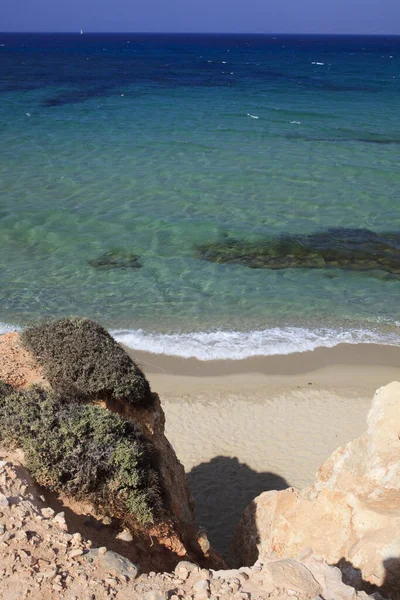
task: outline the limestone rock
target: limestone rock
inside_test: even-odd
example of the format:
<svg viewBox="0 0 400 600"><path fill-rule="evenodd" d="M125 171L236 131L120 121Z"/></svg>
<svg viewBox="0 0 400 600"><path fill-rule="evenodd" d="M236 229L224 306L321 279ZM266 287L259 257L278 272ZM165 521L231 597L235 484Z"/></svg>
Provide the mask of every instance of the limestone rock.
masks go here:
<svg viewBox="0 0 400 600"><path fill-rule="evenodd" d="M114 572L130 579L134 579L138 576L139 568L126 558L121 556L113 551L108 551L104 554L99 554L99 560L103 567L111 572Z"/></svg>
<svg viewBox="0 0 400 600"><path fill-rule="evenodd" d="M165 600L166 598L165 594L163 592L156 590L150 590L152 591L145 592L143 598L143 600Z"/></svg>
<svg viewBox="0 0 400 600"><path fill-rule="evenodd" d="M288 592L293 591L296 596L306 600L311 599L321 594L322 588L316 580L309 569L308 569L299 561L292 559L285 559L267 563L262 570L257 573L253 576L253 583L257 584L263 592L271 593L277 588Z"/></svg>
<svg viewBox="0 0 400 600"><path fill-rule="evenodd" d="M394 382L378 390L374 397L371 409L368 415L366 432L359 438L336 450L319 470L314 485L301 491L291 488L281 491L266 492L257 497L245 511L236 533L231 550L231 562L235 565L251 565L258 559L265 560L273 553L279 558L295 558L309 548L322 557L330 564L338 564L348 580L359 580L382 587L382 590L400 590L400 382Z"/></svg>

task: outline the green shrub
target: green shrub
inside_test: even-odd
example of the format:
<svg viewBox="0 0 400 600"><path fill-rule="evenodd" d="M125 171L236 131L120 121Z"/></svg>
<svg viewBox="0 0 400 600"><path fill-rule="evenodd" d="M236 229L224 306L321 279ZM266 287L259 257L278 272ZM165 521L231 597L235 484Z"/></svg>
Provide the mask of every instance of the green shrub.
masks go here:
<svg viewBox="0 0 400 600"><path fill-rule="evenodd" d="M10 394L14 389L12 386L0 380L0 400L4 397Z"/></svg>
<svg viewBox="0 0 400 600"><path fill-rule="evenodd" d="M36 387L24 392L16 391L0 381L0 443L16 445L24 450L27 468L38 483L52 490L64 493L78 499L88 499L105 512L123 518L130 514L141 524L151 523L161 512L161 501L157 474L153 467L152 447L143 437L135 424L99 406L79 403L73 398L63 397L55 393Z"/></svg>
<svg viewBox="0 0 400 600"><path fill-rule="evenodd" d="M46 376L55 390L77 395L88 401L98 398L124 401L149 408L153 402L149 384L141 370L103 327L89 319L79 318L67 318L58 321L25 330L21 335L22 342L35 356L43 368Z"/></svg>

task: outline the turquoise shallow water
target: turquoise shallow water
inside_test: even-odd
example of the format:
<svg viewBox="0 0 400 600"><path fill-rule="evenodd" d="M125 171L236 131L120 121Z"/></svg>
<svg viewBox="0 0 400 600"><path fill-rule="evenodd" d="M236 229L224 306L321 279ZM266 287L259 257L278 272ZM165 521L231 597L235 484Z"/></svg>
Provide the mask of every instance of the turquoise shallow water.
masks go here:
<svg viewBox="0 0 400 600"><path fill-rule="evenodd" d="M400 123L397 112L400 87L400 38L247 36L17 35L5 34L0 35L1 104L0 219L0 321L5 325L25 325L43 317L78 314L97 319L134 347L198 357L236 357L331 345L341 340L400 342L399 278L382 273L319 269L287 269L275 271L212 263L196 259L194 247L227 234L248 240L272 235L310 233L333 227L364 228L379 232L400 230ZM138 254L142 268L98 270L87 262L113 250Z"/></svg>

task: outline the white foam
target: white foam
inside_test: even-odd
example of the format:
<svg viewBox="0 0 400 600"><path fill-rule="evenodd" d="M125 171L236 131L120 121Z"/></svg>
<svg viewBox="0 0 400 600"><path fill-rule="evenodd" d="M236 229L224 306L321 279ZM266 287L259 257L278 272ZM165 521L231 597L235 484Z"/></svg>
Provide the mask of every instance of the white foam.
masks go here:
<svg viewBox="0 0 400 600"><path fill-rule="evenodd" d="M358 329L352 330L323 328L319 329L310 329L298 327L279 327L247 332L225 331L201 332L178 334L173 333L163 334L147 332L141 329L126 331L119 330L111 332L116 340L135 350L140 350L152 353L176 356L187 358L193 357L203 361L222 359L242 359L255 356L276 355L285 355L297 352L311 351L319 347L333 347L340 343L356 344L361 343L379 343L389 345L400 345L400 332L386 333L374 330Z"/></svg>
<svg viewBox="0 0 400 600"><path fill-rule="evenodd" d="M253 115L249 113L247 113L247 116L254 119L259 119L259 117L255 115Z"/></svg>
<svg viewBox="0 0 400 600"><path fill-rule="evenodd" d="M16 331L19 331L23 328L16 326L0 322L0 335Z"/></svg>
<svg viewBox="0 0 400 600"><path fill-rule="evenodd" d="M116 340L135 350L186 358L196 358L203 361L228 359L237 360L256 356L285 355L297 352L311 351L320 347L333 347L341 343L355 344L360 343L375 343L396 346L400 346L400 323L396 323L397 328L391 331L383 331L376 329L350 329L286 327L275 327L245 332L220 330L204 332L180 333L157 333L147 332L142 329L130 330L111 330L110 332ZM14 331L20 331L22 327L0 322L0 335Z"/></svg>

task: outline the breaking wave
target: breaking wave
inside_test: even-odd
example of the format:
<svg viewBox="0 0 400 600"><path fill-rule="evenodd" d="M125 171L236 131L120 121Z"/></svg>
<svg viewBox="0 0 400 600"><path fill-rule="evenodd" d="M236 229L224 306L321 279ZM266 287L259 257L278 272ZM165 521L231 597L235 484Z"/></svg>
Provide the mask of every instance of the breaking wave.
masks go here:
<svg viewBox="0 0 400 600"><path fill-rule="evenodd" d="M134 350L186 358L196 358L203 361L212 360L238 360L257 356L280 355L287 355L293 353L311 351L321 347L333 347L341 343L353 344L364 343L372 343L396 346L400 344L400 322L396 328L390 331L360 328L349 329L288 327L275 327L245 332L220 330L205 332L179 333L156 333L148 332L142 329L130 330L111 330L110 332L116 340ZM21 327L8 324L0 323L0 335L13 331L21 330Z"/></svg>
<svg viewBox="0 0 400 600"><path fill-rule="evenodd" d="M297 352L310 351L320 347L332 347L342 343L356 344L361 343L375 343L389 345L400 345L400 331L382 332L377 330L357 329L346 330L325 328L317 329L312 329L297 327L277 327L246 332L232 331L222 331L187 333L171 333L163 334L147 332L141 329L125 331L121 330L110 332L118 341L133 349L152 353L176 356L186 358L196 358L204 361L209 360L228 359L235 360L264 355L285 355Z"/></svg>

